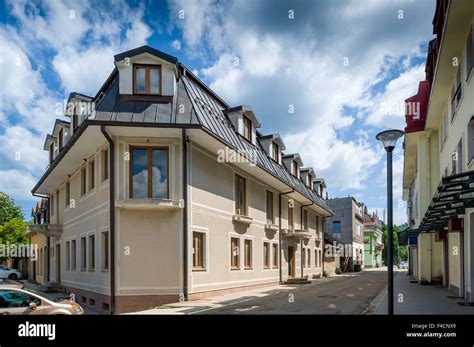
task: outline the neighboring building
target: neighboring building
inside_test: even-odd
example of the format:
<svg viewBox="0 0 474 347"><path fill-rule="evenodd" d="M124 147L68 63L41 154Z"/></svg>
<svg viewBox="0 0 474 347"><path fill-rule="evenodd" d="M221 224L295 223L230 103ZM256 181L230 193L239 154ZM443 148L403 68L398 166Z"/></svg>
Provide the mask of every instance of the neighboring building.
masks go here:
<svg viewBox="0 0 474 347"><path fill-rule="evenodd" d="M474 200L472 196L474 181L474 32L474 7L471 0L442 1L438 0L433 21L433 31L437 36L429 42L426 66L426 80L420 82L417 94L406 100L407 107L404 149L403 197L407 202L407 214L409 229L405 234L409 248L410 272L422 283L442 283L457 295L474 302L474 269L473 253L474 245Z"/></svg>
<svg viewBox="0 0 474 347"><path fill-rule="evenodd" d="M320 276L322 272L322 219L333 214L323 197L324 180L317 180L313 169L304 167L299 154L284 155L285 144L279 134L263 135L259 132L260 120L249 106L230 107L174 57L147 46L115 55L115 69L94 97L71 93L67 112L70 122L57 121L51 135L47 136L45 147L50 153L50 165L34 188L32 193L50 198L47 223L30 225L30 231L46 235L45 256L50 265L45 276L47 282L58 282L81 302L105 311L118 312L136 311L183 299L189 300L232 291L284 282L291 278Z"/></svg>
<svg viewBox="0 0 474 347"><path fill-rule="evenodd" d="M349 246L341 257L340 263L342 271L353 271L355 263L359 265L363 268L364 264L364 223L362 205L352 196L341 198L331 198L327 200L327 203L335 215L324 219L324 232L331 236L337 243L341 243L346 246Z"/></svg>
<svg viewBox="0 0 474 347"><path fill-rule="evenodd" d="M35 257L30 257L28 260L28 279L36 282L40 284L45 284L45 274L47 273L46 246L46 236L44 232L39 232L42 225L49 225L48 198L43 198L36 203L32 209L33 227L28 229L27 234L31 245L35 245L37 247Z"/></svg>
<svg viewBox="0 0 474 347"><path fill-rule="evenodd" d="M364 264L365 268L371 268L383 266L382 253L384 247L382 237L382 221L378 217L376 213L369 214L366 206L364 206Z"/></svg>

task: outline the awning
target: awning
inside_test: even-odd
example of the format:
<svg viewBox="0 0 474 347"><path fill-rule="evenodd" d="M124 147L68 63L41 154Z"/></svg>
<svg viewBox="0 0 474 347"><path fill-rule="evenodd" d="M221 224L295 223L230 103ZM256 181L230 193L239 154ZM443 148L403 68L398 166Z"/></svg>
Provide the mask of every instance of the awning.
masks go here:
<svg viewBox="0 0 474 347"><path fill-rule="evenodd" d="M474 207L474 171L469 171L458 174L443 177L431 202L422 220L418 229L421 232L435 231L442 228L446 227L449 219L454 218L461 214L465 214L465 209Z"/></svg>
<svg viewBox="0 0 474 347"><path fill-rule="evenodd" d="M410 242L410 238L415 238L418 236L419 232L419 230L417 229L406 229L397 233L399 246L400 245L406 246L413 243Z"/></svg>

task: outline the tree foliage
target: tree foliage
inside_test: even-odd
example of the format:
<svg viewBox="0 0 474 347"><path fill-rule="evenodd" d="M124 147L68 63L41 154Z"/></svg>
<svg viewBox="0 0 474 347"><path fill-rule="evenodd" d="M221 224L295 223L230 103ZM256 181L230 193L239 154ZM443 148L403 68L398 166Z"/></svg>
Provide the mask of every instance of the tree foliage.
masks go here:
<svg viewBox="0 0 474 347"><path fill-rule="evenodd" d="M22 212L21 207L15 203L13 199L6 194L0 191L0 225L2 225L9 220L17 218L23 220L24 216Z"/></svg>
<svg viewBox="0 0 474 347"><path fill-rule="evenodd" d="M398 233L400 230L399 226L395 225L393 227L393 256L394 264L398 264L402 261L407 261L408 255L406 247L402 245L399 245L398 238ZM387 265L387 257L388 243L387 230L387 226L385 223L382 227L383 236L382 237L384 247L382 255L384 264Z"/></svg>
<svg viewBox="0 0 474 347"><path fill-rule="evenodd" d="M24 216L20 206L15 203L7 194L0 192L0 244L6 245L7 243L12 244L21 244L28 243L28 239L26 235L27 227L24 221Z"/></svg>

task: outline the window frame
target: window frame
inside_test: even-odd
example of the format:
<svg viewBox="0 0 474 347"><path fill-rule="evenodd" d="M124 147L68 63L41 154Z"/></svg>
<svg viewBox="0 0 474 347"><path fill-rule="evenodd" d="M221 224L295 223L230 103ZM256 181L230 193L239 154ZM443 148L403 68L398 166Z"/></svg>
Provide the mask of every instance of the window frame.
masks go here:
<svg viewBox="0 0 474 347"><path fill-rule="evenodd" d="M231 237L230 242L230 247L231 255L230 253L231 259L230 266L231 270L239 270L240 268L240 239L237 237ZM238 254L234 255L234 249L237 248L237 253Z"/></svg>
<svg viewBox="0 0 474 347"><path fill-rule="evenodd" d="M89 161L88 166L89 175L88 176L88 191L94 190L95 188L95 159L93 159Z"/></svg>
<svg viewBox="0 0 474 347"><path fill-rule="evenodd" d="M267 223L269 220L271 224L274 224L275 222L274 203L274 194L272 191L268 190L266 190L266 215ZM268 217L270 216L271 218ZM269 209L270 207L270 211Z"/></svg>
<svg viewBox="0 0 474 347"><path fill-rule="evenodd" d="M272 141L272 158L275 162L279 163L279 145L275 142L277 141Z"/></svg>
<svg viewBox="0 0 474 347"><path fill-rule="evenodd" d="M71 259L70 245L70 241L66 241L65 243L66 253L66 271L70 271Z"/></svg>
<svg viewBox="0 0 474 347"><path fill-rule="evenodd" d="M249 270L249 269L253 269L253 244L252 239L250 239L246 238L245 240L244 238L244 269ZM247 245L249 245L248 248L247 250Z"/></svg>
<svg viewBox="0 0 474 347"><path fill-rule="evenodd" d="M71 271L76 271L77 266L76 261L77 248L77 243L75 239L73 240L71 240L71 262L70 260L71 266Z"/></svg>
<svg viewBox="0 0 474 347"><path fill-rule="evenodd" d="M272 267L275 269L279 268L279 245L276 243L272 243L272 250L273 256L272 261L273 259Z"/></svg>
<svg viewBox="0 0 474 347"><path fill-rule="evenodd" d="M110 267L110 235L108 230L106 231L102 231L101 234L101 270L104 271L108 271Z"/></svg>
<svg viewBox="0 0 474 347"><path fill-rule="evenodd" d="M58 133L58 144L59 152L64 146L64 128L61 127Z"/></svg>
<svg viewBox="0 0 474 347"><path fill-rule="evenodd" d="M142 95L161 96L162 94L162 65L146 64L133 64L133 74L132 78L133 80L132 84L133 91L133 95L137 95L144 96ZM159 69L159 93L150 93L150 69ZM136 71L140 68L145 68L145 93L140 93L136 91Z"/></svg>
<svg viewBox="0 0 474 347"><path fill-rule="evenodd" d="M305 209L303 209L303 230L309 230L308 225L308 211Z"/></svg>
<svg viewBox="0 0 474 347"><path fill-rule="evenodd" d="M88 268L87 266L88 271L94 272L96 267L96 263L95 240L95 234L89 234L87 238L88 246L88 250L87 254L88 260Z"/></svg>
<svg viewBox="0 0 474 347"><path fill-rule="evenodd" d="M102 167L101 174L101 181L103 182L109 179L109 147L107 147L101 151L101 169Z"/></svg>
<svg viewBox="0 0 474 347"><path fill-rule="evenodd" d="M247 184L247 180L245 177L238 174L235 174L235 213L238 215L247 216L248 210ZM239 194L241 186L240 184L241 182L240 180L244 181L243 182L243 201L241 204L240 198L240 194ZM243 210L243 212L240 208L242 204Z"/></svg>
<svg viewBox="0 0 474 347"><path fill-rule="evenodd" d="M271 251L270 242L266 241L264 241L263 244L263 268L266 269L270 269L271 267Z"/></svg>
<svg viewBox="0 0 474 347"><path fill-rule="evenodd" d="M88 259L87 250L87 244L88 240L87 236L81 236L80 240L81 250L81 271L87 271Z"/></svg>
<svg viewBox="0 0 474 347"><path fill-rule="evenodd" d="M249 118L244 115L243 116L243 130L242 134L245 139L250 142L252 142L252 122ZM248 131L248 135L247 133Z"/></svg>
<svg viewBox="0 0 474 347"><path fill-rule="evenodd" d="M162 199L160 198L153 198L153 190L152 186L153 182L152 177L152 156L153 150L166 150L167 156L167 193L165 199L170 199L170 146L134 146L130 145L129 148L130 157L129 164L129 195L130 199L134 199L133 194L133 149L147 149L148 176L147 185L148 183L147 192L147 199Z"/></svg>
<svg viewBox="0 0 474 347"><path fill-rule="evenodd" d="M205 240L206 234L203 232L197 231L193 231L193 240L192 238L193 252L192 256L193 258L193 271L201 271L206 270L205 245ZM199 249L196 245L196 239L199 239L201 244L201 249ZM201 260L201 264L199 264L199 260Z"/></svg>
<svg viewBox="0 0 474 347"><path fill-rule="evenodd" d="M81 173L80 171L81 179L81 186L80 188L81 192L81 196L83 196L87 194L87 166L85 165L81 167Z"/></svg>

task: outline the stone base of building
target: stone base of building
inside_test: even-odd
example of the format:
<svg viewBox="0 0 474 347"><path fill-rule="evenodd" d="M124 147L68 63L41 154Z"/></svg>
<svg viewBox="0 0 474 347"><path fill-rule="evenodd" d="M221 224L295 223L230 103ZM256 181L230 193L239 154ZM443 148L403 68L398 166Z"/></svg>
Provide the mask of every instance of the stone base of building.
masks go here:
<svg viewBox="0 0 474 347"><path fill-rule="evenodd" d="M198 293L192 293L188 294L188 301L203 299L211 297L229 294L239 292L262 288L278 285L280 281L272 281L274 282L269 282L261 284L257 284L253 285L236 287L216 290L200 292Z"/></svg>

